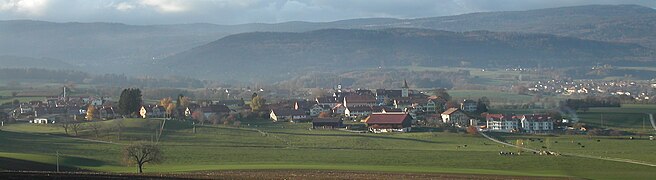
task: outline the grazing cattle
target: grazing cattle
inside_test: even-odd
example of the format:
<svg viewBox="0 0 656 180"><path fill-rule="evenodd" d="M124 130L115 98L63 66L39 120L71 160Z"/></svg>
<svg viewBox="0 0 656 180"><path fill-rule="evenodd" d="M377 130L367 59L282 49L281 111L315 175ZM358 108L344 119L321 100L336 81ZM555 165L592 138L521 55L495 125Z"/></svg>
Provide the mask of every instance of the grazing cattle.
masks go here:
<svg viewBox="0 0 656 180"><path fill-rule="evenodd" d="M598 142L600 142L599 138L597 141Z"/></svg>
<svg viewBox="0 0 656 180"><path fill-rule="evenodd" d="M542 146L542 148L546 149L547 147L546 146Z"/></svg>
<svg viewBox="0 0 656 180"><path fill-rule="evenodd" d="M585 146L581 146L581 148L585 148Z"/></svg>

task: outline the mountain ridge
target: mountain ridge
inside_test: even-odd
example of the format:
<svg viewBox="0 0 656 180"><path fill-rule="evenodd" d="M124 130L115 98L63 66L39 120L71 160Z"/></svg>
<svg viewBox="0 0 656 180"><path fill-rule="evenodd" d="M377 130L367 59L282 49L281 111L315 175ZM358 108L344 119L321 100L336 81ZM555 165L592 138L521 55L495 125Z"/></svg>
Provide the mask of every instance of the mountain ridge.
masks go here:
<svg viewBox="0 0 656 180"><path fill-rule="evenodd" d="M649 61L655 54L653 50L636 44L597 41L543 34L493 32L488 31L454 32L437 30L397 28L379 30L339 29L327 29L297 33L291 32L254 32L231 35L218 40L169 57L159 61L167 70L183 72L190 74L199 73L211 77L232 76L236 78L248 76L251 71L261 69L269 70L273 72L295 72L315 68L331 71L354 68L369 68L417 65L422 66L457 66L465 61L475 65L502 66L524 65L533 66L543 63L544 67L551 63L555 67L601 63L641 61ZM252 73L260 77L269 76L273 73L259 73Z"/></svg>

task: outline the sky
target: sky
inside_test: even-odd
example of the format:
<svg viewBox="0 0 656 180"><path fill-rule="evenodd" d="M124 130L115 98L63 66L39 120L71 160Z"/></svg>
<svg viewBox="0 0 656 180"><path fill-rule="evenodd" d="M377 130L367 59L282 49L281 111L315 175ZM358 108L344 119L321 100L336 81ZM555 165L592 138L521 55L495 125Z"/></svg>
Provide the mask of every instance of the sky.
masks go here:
<svg viewBox="0 0 656 180"><path fill-rule="evenodd" d="M59 22L110 22L140 25L161 24L206 23L221 24L274 23L292 21L299 21L322 22L358 18L384 17L393 18L411 18L453 15L477 12L504 11L513 11L557 7L596 4L634 4L656 8L656 0L0 0L0 20L26 19Z"/></svg>

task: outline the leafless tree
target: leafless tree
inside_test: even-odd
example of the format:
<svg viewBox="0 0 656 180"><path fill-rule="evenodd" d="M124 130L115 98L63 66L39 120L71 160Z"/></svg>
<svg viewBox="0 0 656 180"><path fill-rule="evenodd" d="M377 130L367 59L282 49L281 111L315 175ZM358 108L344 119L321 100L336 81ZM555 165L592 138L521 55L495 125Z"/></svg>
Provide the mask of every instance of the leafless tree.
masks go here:
<svg viewBox="0 0 656 180"><path fill-rule="evenodd" d="M156 144L145 142L138 142L127 146L123 150L123 158L125 163L132 164L136 164L138 169L138 173L143 173L143 165L147 163L161 163L164 159L161 152L160 147Z"/></svg>
<svg viewBox="0 0 656 180"><path fill-rule="evenodd" d="M62 127L63 129L64 127L65 133L66 135L70 135L69 134L68 130L71 128L71 124L70 120L65 120L60 123Z"/></svg>
<svg viewBox="0 0 656 180"><path fill-rule="evenodd" d="M81 127L81 123L75 122L74 122L70 124L70 128L74 131L76 137L77 135L78 137L78 131L79 131Z"/></svg>
<svg viewBox="0 0 656 180"><path fill-rule="evenodd" d="M89 123L89 125L88 125L94 133L96 138L98 138L101 130L102 128L102 124L98 122L93 122L95 123Z"/></svg>

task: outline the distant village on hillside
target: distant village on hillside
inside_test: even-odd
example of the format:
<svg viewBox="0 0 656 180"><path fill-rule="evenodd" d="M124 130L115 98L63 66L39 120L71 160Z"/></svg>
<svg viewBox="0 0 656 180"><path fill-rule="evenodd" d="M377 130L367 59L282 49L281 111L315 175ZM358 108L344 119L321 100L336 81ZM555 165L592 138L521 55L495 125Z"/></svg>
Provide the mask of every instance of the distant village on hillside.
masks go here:
<svg viewBox="0 0 656 180"><path fill-rule="evenodd" d="M240 99L212 101L192 100L182 95L178 98L176 106L172 105L170 97L167 104L162 103L167 99L162 100L158 103L143 103L135 116L142 118L159 118L185 120L194 120L200 123L218 123L239 125L240 119L251 117L267 118L276 123L311 123L313 128L341 129L356 132L371 132L375 133L394 132L411 132L413 127L450 127L456 129L474 128L478 131L531 133L550 133L556 130L574 129L575 120L564 119L558 114L489 114L490 100L484 97L477 100L471 99L452 100L445 89L441 95L429 95L411 88L404 79L403 86L396 89L350 89L338 84L325 95L310 99L296 99L292 98L270 103L265 102L254 110L255 97L261 98L257 93L265 90L253 91L253 98L250 102ZM41 101L20 102L10 115L18 121L29 121L33 123L59 123L63 121L105 120L126 117L119 113L118 102L111 97L77 96L67 95L67 88L63 87L59 96L48 97ZM585 127L576 127L578 131L585 131Z"/></svg>

